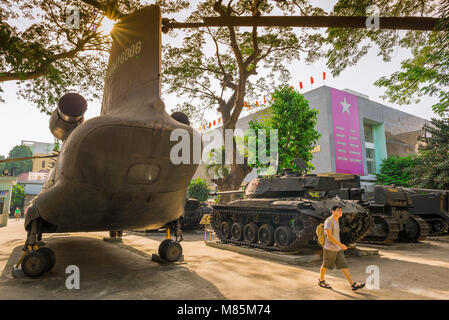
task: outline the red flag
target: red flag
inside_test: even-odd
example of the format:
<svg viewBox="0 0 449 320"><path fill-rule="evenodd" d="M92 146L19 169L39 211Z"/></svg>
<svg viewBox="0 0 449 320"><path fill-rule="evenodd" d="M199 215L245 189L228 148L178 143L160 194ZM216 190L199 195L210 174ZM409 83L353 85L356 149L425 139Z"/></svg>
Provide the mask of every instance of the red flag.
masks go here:
<svg viewBox="0 0 449 320"><path fill-rule="evenodd" d="M264 98L264 104L266 104L267 103L266 98L265 96Z"/></svg>
<svg viewBox="0 0 449 320"><path fill-rule="evenodd" d="M218 118L218 124L220 124L221 120L221 118Z"/></svg>
<svg viewBox="0 0 449 320"><path fill-rule="evenodd" d="M256 103L256 107L259 107L259 104L257 100Z"/></svg>
<svg viewBox="0 0 449 320"><path fill-rule="evenodd" d="M326 72L323 72L323 80L327 79L326 78Z"/></svg>
<svg viewBox="0 0 449 320"><path fill-rule="evenodd" d="M311 84L314 84L314 80L313 77L310 77L311 81Z"/></svg>
<svg viewBox="0 0 449 320"><path fill-rule="evenodd" d="M300 81L299 83L300 89L303 89L303 83Z"/></svg>
<svg viewBox="0 0 449 320"><path fill-rule="evenodd" d="M211 127L211 123L209 121L209 129Z"/></svg>
<svg viewBox="0 0 449 320"><path fill-rule="evenodd" d="M204 131L206 128L206 126L204 124L203 127Z"/></svg>
<svg viewBox="0 0 449 320"><path fill-rule="evenodd" d="M215 126L216 125L216 121L214 119L213 121L213 125Z"/></svg>

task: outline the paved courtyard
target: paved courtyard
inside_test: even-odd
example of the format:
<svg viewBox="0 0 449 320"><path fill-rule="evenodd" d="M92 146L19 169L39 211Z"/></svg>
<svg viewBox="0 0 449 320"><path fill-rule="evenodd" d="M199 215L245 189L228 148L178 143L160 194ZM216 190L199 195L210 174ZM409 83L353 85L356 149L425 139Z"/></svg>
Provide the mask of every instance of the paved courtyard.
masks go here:
<svg viewBox="0 0 449 320"><path fill-rule="evenodd" d="M418 244L398 244L391 248L380 248L378 256L371 256L348 258L349 266L355 280L365 280L370 275L364 272L369 265L379 266L380 275L380 289L366 289L353 293L339 271L329 271L327 279L334 289L330 290L319 288L316 283L319 276L319 261L307 266L296 266L265 260L211 247L204 245L204 235L199 232L185 232L185 240L182 244L186 262L174 265L163 265L151 260L151 255L157 252L159 244L164 238L163 234L143 234L132 232L124 232L123 243L109 243L101 240L108 233L44 234L44 242L56 252L57 261L54 270L38 279L21 278L16 280L11 274L13 266L21 256L25 233L22 222L10 220L8 226L0 229L0 299L208 299L433 299L447 299L449 295L449 240L428 241ZM68 276L65 272L67 265L77 265L80 270L80 290L67 290L65 283Z"/></svg>

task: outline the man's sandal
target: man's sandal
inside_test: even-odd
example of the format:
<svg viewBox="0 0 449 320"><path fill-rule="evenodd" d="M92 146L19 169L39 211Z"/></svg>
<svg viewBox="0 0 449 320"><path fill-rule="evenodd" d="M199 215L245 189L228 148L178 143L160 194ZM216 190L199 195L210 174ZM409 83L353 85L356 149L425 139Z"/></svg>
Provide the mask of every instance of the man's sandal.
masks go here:
<svg viewBox="0 0 449 320"><path fill-rule="evenodd" d="M332 288L324 279L323 281L319 280L319 283L318 283L320 287L328 289L332 289Z"/></svg>
<svg viewBox="0 0 449 320"><path fill-rule="evenodd" d="M365 283L364 282L360 283L354 282L352 285L352 290L355 291L357 290L365 287Z"/></svg>

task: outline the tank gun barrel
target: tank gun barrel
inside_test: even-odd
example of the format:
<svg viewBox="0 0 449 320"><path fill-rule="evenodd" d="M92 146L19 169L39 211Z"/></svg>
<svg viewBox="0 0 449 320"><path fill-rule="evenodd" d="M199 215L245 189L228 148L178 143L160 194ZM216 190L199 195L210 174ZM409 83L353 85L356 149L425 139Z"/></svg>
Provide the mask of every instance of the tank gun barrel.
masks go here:
<svg viewBox="0 0 449 320"><path fill-rule="evenodd" d="M415 188L406 188L416 192L423 192L434 193L438 193L449 194L449 190L432 189Z"/></svg>
<svg viewBox="0 0 449 320"><path fill-rule="evenodd" d="M237 194L243 194L246 192L243 190L232 190L230 191L213 192L210 193L210 195L214 196L218 195L222 195Z"/></svg>
<svg viewBox="0 0 449 320"><path fill-rule="evenodd" d="M449 194L449 190L434 189L416 188L411 188L396 186L385 186L383 187L392 188L401 188L405 190L406 191L423 192L432 193Z"/></svg>

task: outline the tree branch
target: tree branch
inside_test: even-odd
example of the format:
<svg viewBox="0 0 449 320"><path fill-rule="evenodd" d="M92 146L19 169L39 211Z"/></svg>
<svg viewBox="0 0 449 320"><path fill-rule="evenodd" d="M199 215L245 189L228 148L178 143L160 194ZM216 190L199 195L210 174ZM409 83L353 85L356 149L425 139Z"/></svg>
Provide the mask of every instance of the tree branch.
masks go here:
<svg viewBox="0 0 449 320"><path fill-rule="evenodd" d="M35 70L28 72L12 72L0 73L0 83L5 81L20 80L22 81L27 80L32 80L42 76L46 75L48 71L48 67L54 62L58 60L71 58L75 57L77 53L85 50L85 46L96 34L91 34L77 44L75 48L69 51L57 54L46 60L39 66Z"/></svg>
<svg viewBox="0 0 449 320"><path fill-rule="evenodd" d="M112 20L122 19L127 16L119 11L117 7L118 0L116 0L108 1L108 5L105 5L101 3L96 0L82 0L82 2L83 2L94 7L103 12L105 16Z"/></svg>

